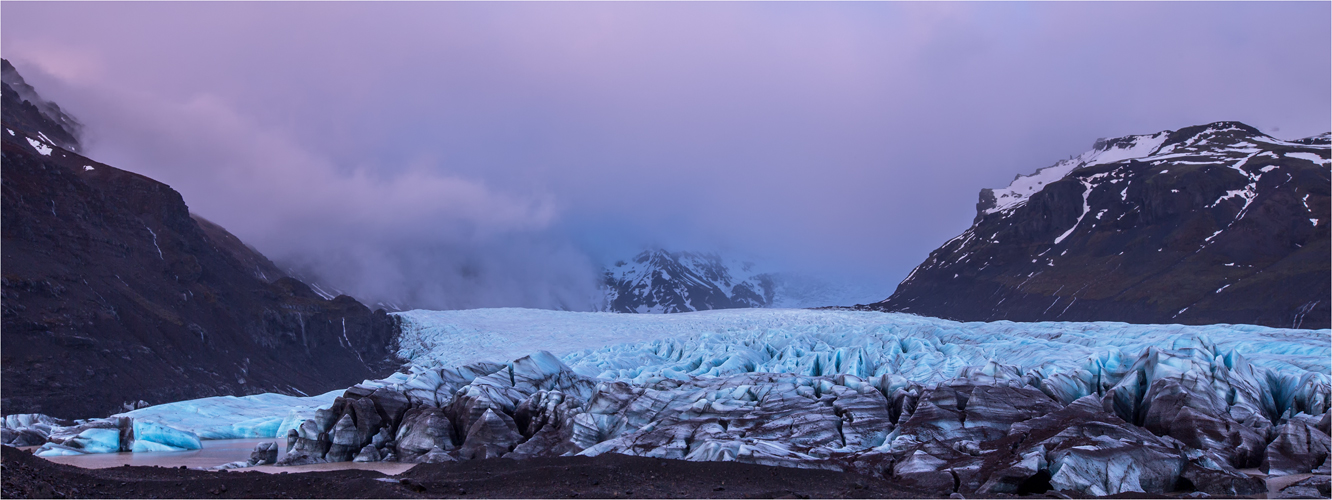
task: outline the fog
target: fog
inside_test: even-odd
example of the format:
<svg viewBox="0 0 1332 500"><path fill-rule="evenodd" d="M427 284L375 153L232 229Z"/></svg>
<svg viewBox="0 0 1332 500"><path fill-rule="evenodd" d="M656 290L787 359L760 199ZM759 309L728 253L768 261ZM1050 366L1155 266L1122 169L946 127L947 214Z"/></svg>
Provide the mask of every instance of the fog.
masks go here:
<svg viewBox="0 0 1332 500"><path fill-rule="evenodd" d="M220 224L280 264L365 300L434 308L511 306L580 309L594 307L600 266L651 246L745 254L785 269L881 288L883 297L933 249L971 224L978 192L1086 150L1099 138L1147 133L1221 120L1241 120L1279 138L1305 137L1332 129L1332 5L1315 3L5 3L0 21L0 48L30 83L84 123L87 155L104 163L153 177L179 190L193 211Z"/></svg>

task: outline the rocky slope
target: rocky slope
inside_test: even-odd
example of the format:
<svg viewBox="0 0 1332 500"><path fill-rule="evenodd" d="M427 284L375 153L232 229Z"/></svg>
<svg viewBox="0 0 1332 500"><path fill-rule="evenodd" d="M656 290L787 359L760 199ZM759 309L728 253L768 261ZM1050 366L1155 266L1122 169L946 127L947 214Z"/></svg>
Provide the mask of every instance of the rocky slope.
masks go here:
<svg viewBox="0 0 1332 500"><path fill-rule="evenodd" d="M1240 323L1286 327L1327 328L1332 321L1332 248L1329 236L1330 203L1329 134L1293 141L1278 140L1238 122L1220 122L1153 134L1098 141L1093 150L1014 181L1008 188L982 191L974 225L930 254L899 286L890 298L865 308L963 320L1066 321L1114 321L1187 324Z"/></svg>
<svg viewBox="0 0 1332 500"><path fill-rule="evenodd" d="M291 277L267 281L273 265L218 226L194 220L178 192L151 179L102 164L77 154L77 129L66 126L71 120L53 104L35 104L9 84L13 68L5 62L2 144L3 277L0 282L3 300L3 385L0 409L4 414L38 412L71 419L99 415L132 401L155 403L226 394L322 392L392 371L389 347L394 326L383 312L373 312L348 296L325 300Z"/></svg>

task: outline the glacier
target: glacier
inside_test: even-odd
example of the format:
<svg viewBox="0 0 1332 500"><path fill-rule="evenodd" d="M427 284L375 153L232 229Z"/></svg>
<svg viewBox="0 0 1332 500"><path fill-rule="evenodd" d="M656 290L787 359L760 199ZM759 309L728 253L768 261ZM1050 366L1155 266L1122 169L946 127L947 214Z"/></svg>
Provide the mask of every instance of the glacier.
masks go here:
<svg viewBox="0 0 1332 500"><path fill-rule="evenodd" d="M767 360L750 371L801 373L814 376L844 373L865 377L889 370L921 384L956 377L967 366L984 366L994 358L1011 365L1055 373L1079 368L1091 358L1135 355L1149 347L1175 348L1197 340L1244 356L1257 366L1278 371L1332 372L1330 330L1290 330L1247 325L1145 325L1111 322L958 322L907 314L832 310L720 310L662 315L637 315L521 309L480 309L451 311L410 311L393 314L403 322L397 354L411 365L426 367L458 366L479 361L504 361L541 350L550 351L584 376L619 378L628 373L663 372L683 365L669 362L672 357L713 361L748 355ZM844 363L853 351L862 365L829 368L832 354ZM776 358L754 350L765 346L780 351L792 349ZM727 371L710 369L698 374L720 375Z"/></svg>
<svg viewBox="0 0 1332 500"><path fill-rule="evenodd" d="M1332 331L1282 329L1245 325L1144 325L1120 323L965 323L905 314L835 310L736 309L662 315L569 312L517 309L395 312L401 326L398 354L408 362L399 374L310 398L271 395L197 400L139 409L112 418L150 421L202 437L285 437L285 464L349 461L427 462L613 453L700 461L719 460L852 471L882 476L928 491L989 495L1055 489L1091 495L1192 490L1213 494L1247 495L1266 490L1262 480L1240 470L1258 468L1273 476L1327 471Z"/></svg>
<svg viewBox="0 0 1332 500"><path fill-rule="evenodd" d="M337 390L314 396L300 397L269 393L241 397L223 396L204 398L150 406L114 415L133 419L137 425L141 422L150 422L166 428L186 430L197 435L199 439L227 439L270 438L284 436L287 430L296 428L299 423L312 416L318 408L329 406L342 391Z"/></svg>

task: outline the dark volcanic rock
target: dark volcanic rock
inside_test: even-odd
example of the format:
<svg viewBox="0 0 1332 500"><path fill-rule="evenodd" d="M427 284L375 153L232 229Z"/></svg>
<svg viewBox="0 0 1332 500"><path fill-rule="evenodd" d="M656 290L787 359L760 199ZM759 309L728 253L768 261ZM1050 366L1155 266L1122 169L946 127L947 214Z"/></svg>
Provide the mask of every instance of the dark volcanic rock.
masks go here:
<svg viewBox="0 0 1332 500"><path fill-rule="evenodd" d="M1195 324L1240 323L1294 328L1327 328L1332 325L1332 236L1329 231L1331 181L1328 134L1297 141L1281 141L1237 122L1220 122L1147 136L1133 136L1098 142L1094 150L1017 181L1006 190L985 190L974 225L930 254L885 301L864 307L968 321L1112 321Z"/></svg>
<svg viewBox="0 0 1332 500"><path fill-rule="evenodd" d="M214 240L226 232L215 226L206 230L191 215L179 193L152 179L98 163L59 146L41 112L31 117L15 91L4 90L2 197L3 275L0 280L3 320L3 389L0 413L38 413L73 418L100 416L120 410L126 401L166 402L218 395L241 395L268 392L315 394L389 373L397 363L389 357L395 325L383 312L373 312L348 296L326 301L294 278L281 278L269 283L259 278L265 260L232 237Z"/></svg>

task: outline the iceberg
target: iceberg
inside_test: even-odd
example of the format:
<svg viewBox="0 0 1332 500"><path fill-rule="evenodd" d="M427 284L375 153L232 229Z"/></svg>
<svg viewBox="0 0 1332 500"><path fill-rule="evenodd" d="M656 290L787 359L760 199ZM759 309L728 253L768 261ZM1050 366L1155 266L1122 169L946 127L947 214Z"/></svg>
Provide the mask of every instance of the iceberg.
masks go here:
<svg viewBox="0 0 1332 500"><path fill-rule="evenodd" d="M342 391L337 390L314 396L300 397L269 393L241 397L221 396L156 405L118 414L113 417L126 417L134 419L136 435L141 424L158 424L152 428L166 428L194 433L200 439L276 438L285 436L287 431L295 428L304 420L313 416L316 409L329 406ZM178 446L169 441L156 441L163 444Z"/></svg>
<svg viewBox="0 0 1332 500"><path fill-rule="evenodd" d="M134 442L132 451L166 451L197 450L202 448L198 435L194 432L174 428L152 421L141 419L133 420Z"/></svg>

